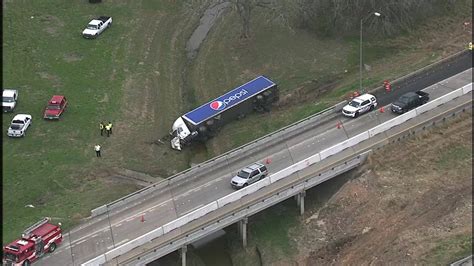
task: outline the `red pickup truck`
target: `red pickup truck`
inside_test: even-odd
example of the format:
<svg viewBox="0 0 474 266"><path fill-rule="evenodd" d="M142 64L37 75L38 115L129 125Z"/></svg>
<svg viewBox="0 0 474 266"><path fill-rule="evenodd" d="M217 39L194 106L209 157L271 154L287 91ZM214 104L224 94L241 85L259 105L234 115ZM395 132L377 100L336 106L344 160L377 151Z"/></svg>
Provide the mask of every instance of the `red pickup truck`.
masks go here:
<svg viewBox="0 0 474 266"><path fill-rule="evenodd" d="M68 103L68 102L65 96L58 95L54 95L48 103L48 104L44 112L44 119L51 119L49 120L55 119L59 119L59 118L66 108Z"/></svg>

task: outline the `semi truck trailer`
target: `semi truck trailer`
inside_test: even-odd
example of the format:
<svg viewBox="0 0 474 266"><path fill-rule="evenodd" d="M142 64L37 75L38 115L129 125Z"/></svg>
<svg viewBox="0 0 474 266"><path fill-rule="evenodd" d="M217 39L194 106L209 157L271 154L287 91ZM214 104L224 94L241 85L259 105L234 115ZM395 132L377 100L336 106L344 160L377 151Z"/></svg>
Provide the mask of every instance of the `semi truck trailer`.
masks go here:
<svg viewBox="0 0 474 266"><path fill-rule="evenodd" d="M260 76L230 91L219 97L192 110L176 119L172 126L170 133L171 137L171 147L177 150L181 150L183 145L198 141L202 142L215 135L220 128L225 124L233 120L242 118L247 114L253 111L264 112L270 110L271 105L279 99L277 84L265 76Z"/></svg>

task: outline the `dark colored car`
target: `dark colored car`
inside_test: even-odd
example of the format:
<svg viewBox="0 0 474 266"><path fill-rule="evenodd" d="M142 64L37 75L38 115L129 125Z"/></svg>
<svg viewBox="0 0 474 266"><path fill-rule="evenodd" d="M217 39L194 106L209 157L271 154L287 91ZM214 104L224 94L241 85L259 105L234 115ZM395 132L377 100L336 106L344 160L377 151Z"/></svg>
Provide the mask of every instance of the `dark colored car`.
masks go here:
<svg viewBox="0 0 474 266"><path fill-rule="evenodd" d="M409 92L403 95L396 101L391 105L391 111L395 113L400 114L404 113L408 111L424 104L428 102L429 100L429 94L425 92L421 91L416 91L418 92Z"/></svg>
<svg viewBox="0 0 474 266"><path fill-rule="evenodd" d="M54 95L48 103L48 104L44 112L44 119L49 119L51 120L55 119L59 119L59 118L65 110L67 106L68 102L65 96L58 95Z"/></svg>

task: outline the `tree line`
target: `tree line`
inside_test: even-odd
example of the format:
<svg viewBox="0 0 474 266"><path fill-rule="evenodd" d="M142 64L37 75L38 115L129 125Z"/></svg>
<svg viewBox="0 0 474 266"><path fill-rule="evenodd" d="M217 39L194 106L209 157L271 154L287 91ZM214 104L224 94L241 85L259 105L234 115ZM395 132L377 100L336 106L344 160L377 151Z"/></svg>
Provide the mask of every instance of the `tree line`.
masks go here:
<svg viewBox="0 0 474 266"><path fill-rule="evenodd" d="M293 2L296 6L292 11L296 10L295 22L298 27L310 30L320 35L328 36L336 34L344 34L356 32L360 26L360 21L363 20L365 29L387 35L392 35L415 28L417 24L428 18L447 12L454 8L455 1L469 1L467 0L297 0ZM235 9L241 18L242 28L241 38L248 38L250 34L251 18L252 11L256 8L263 8L268 10L273 13L281 13L277 15L282 15L286 10L281 7L282 0L230 0L234 5ZM374 12L380 13L381 17L371 16ZM288 17L292 14L283 14Z"/></svg>

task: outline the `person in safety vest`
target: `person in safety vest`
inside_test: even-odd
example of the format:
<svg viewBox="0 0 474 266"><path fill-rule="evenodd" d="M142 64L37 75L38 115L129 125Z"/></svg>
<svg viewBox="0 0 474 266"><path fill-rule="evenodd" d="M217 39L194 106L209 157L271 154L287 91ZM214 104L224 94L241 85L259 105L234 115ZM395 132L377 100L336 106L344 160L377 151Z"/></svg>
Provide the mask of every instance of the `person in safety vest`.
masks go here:
<svg viewBox="0 0 474 266"><path fill-rule="evenodd" d="M111 128L110 124L108 124L105 126L106 134L107 132L107 137L109 137L111 133Z"/></svg>
<svg viewBox="0 0 474 266"><path fill-rule="evenodd" d="M108 125L110 129L110 134L112 134L112 128L113 126L111 122L109 120Z"/></svg>
<svg viewBox="0 0 474 266"><path fill-rule="evenodd" d="M103 133L105 129L105 123L104 122L100 122L99 129L100 127L100 135L103 136Z"/></svg>

